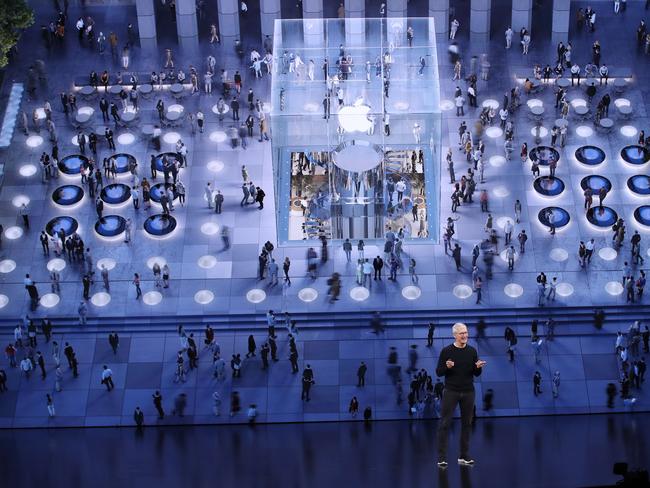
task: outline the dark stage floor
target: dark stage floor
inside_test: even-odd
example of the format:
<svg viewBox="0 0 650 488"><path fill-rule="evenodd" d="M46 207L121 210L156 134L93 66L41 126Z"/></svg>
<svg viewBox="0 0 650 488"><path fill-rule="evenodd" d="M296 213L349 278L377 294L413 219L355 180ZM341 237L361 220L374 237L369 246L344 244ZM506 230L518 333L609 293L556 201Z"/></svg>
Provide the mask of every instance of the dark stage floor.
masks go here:
<svg viewBox="0 0 650 488"><path fill-rule="evenodd" d="M361 423L335 423L244 426L147 428L141 436L131 428L111 429L0 430L1 453L0 478L4 487L86 487L113 486L164 487L168 486L217 487L413 487L576 487L614 484L618 478L611 473L614 461L626 461L632 466L649 465L650 455L646 444L650 431L650 414L504 418L477 421L472 438L472 454L478 463L472 468L461 468L453 463L443 472L435 466L435 421L414 422L396 421L378 422L366 427ZM456 456L459 426L455 425L450 440L450 459Z"/></svg>

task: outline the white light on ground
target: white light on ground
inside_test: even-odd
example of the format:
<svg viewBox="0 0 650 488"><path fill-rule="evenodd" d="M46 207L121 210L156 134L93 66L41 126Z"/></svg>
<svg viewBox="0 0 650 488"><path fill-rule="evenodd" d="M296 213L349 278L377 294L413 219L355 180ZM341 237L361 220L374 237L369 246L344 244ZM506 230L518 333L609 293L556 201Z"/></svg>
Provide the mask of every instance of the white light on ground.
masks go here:
<svg viewBox="0 0 650 488"><path fill-rule="evenodd" d="M94 306L99 307L103 307L109 304L111 300L111 296L109 293L105 292L100 292L93 294L91 298L91 302Z"/></svg>
<svg viewBox="0 0 650 488"><path fill-rule="evenodd" d="M493 99L487 99L483 101L482 106L482 107L486 108L484 107L494 108L496 111L499 107L499 103L497 100Z"/></svg>
<svg viewBox="0 0 650 488"><path fill-rule="evenodd" d="M556 292L559 296L566 297L571 296L574 292L574 287L569 283L568 283L563 282L558 284L556 288Z"/></svg>
<svg viewBox="0 0 650 488"><path fill-rule="evenodd" d="M12 260L8 259L7 259L0 261L0 273L6 274L12 272L16 267L16 262Z"/></svg>
<svg viewBox="0 0 650 488"><path fill-rule="evenodd" d="M55 306L59 303L60 299L60 298L57 294L51 293L47 293L41 297L39 302L41 306L42 306L46 308L51 308Z"/></svg>
<svg viewBox="0 0 650 488"><path fill-rule="evenodd" d="M576 134L581 137L586 137L584 138L591 137L593 134L593 130L590 126L581 125L576 128Z"/></svg>
<svg viewBox="0 0 650 488"><path fill-rule="evenodd" d="M523 287L520 285L516 283L509 283L511 284L507 284L504 288L504 292L508 297L515 298L520 297L523 293Z"/></svg>
<svg viewBox="0 0 650 488"><path fill-rule="evenodd" d="M59 258L55 258L48 261L47 266L48 271L57 271L59 272L66 268L67 262L63 259Z"/></svg>
<svg viewBox="0 0 650 488"><path fill-rule="evenodd" d="M620 128L620 131L621 135L628 137L633 137L637 135L638 131L634 126L629 125L625 125Z"/></svg>
<svg viewBox="0 0 650 488"><path fill-rule="evenodd" d="M94 113L94 109L92 107L88 106L83 106L78 109L78 113L90 116Z"/></svg>
<svg viewBox="0 0 650 488"><path fill-rule="evenodd" d="M197 292L196 292L194 296L194 299L196 303L203 305L208 304L213 301L214 297L214 294L209 290L201 290Z"/></svg>
<svg viewBox="0 0 650 488"><path fill-rule="evenodd" d="M622 294L623 290L623 286L621 282L617 281L610 281L605 285L605 289L607 293L614 296Z"/></svg>
<svg viewBox="0 0 650 488"><path fill-rule="evenodd" d="M367 299L369 297L370 293L368 289L364 287L358 286L351 289L349 294L352 299L356 301L363 301Z"/></svg>
<svg viewBox="0 0 650 488"><path fill-rule="evenodd" d="M25 195L17 195L12 199L12 203L14 207L19 208L21 207L23 203L27 205L29 205L30 201L29 197Z"/></svg>
<svg viewBox="0 0 650 488"><path fill-rule="evenodd" d="M528 106L528 107L532 109L534 107L539 106L539 107L543 106L543 102L541 99L533 98L534 99L530 99L526 102Z"/></svg>
<svg viewBox="0 0 650 488"><path fill-rule="evenodd" d="M32 148L39 147L43 142L43 137L42 137L38 135L31 135L26 139L26 143L28 147ZM73 138L76 139L76 136Z"/></svg>
<svg viewBox="0 0 650 488"><path fill-rule="evenodd" d="M402 295L405 299L412 300L418 299L421 295L421 289L417 286L412 285L408 285L402 289Z"/></svg>
<svg viewBox="0 0 650 488"><path fill-rule="evenodd" d="M163 139L165 143L172 144L176 144L181 137L179 133L175 132L167 132L169 133L164 134Z"/></svg>
<svg viewBox="0 0 650 488"><path fill-rule="evenodd" d="M617 98L614 102L615 106L618 108L622 107L623 106L630 106L631 104L630 100L629 100L625 98Z"/></svg>
<svg viewBox="0 0 650 488"><path fill-rule="evenodd" d="M504 249L499 253L499 255L502 260L502 261L507 262L507 252L508 248ZM514 260L517 261L519 257L519 253L516 252L514 256Z"/></svg>
<svg viewBox="0 0 650 488"><path fill-rule="evenodd" d="M565 249L561 248L554 248L550 251L549 255L550 259L556 262L562 262L568 259L568 253Z"/></svg>
<svg viewBox="0 0 650 488"><path fill-rule="evenodd" d="M221 131L214 131L210 133L209 137L212 142L221 143L221 142L225 142L227 140L227 136L225 132Z"/></svg>
<svg viewBox="0 0 650 488"><path fill-rule="evenodd" d="M168 112L176 112L181 113L184 111L184 107L182 105L178 104L173 104L168 107Z"/></svg>
<svg viewBox="0 0 650 488"><path fill-rule="evenodd" d="M540 127L539 130L539 137L546 137L548 134L548 130L544 127ZM532 127L530 131L530 132L532 136L537 137L537 127Z"/></svg>
<svg viewBox="0 0 650 488"><path fill-rule="evenodd" d="M266 299L266 293L264 290L260 289L251 289L253 290L249 290L246 294L246 298L249 302L254 303L260 303Z"/></svg>
<svg viewBox="0 0 650 488"><path fill-rule="evenodd" d="M19 174L24 177L28 177L32 176L37 173L37 168L35 165L31 164L26 164L21 166L19 170Z"/></svg>
<svg viewBox="0 0 650 488"><path fill-rule="evenodd" d="M204 269L210 269L217 265L217 258L211 255L205 255L200 257L199 258L197 262L198 266Z"/></svg>
<svg viewBox="0 0 650 488"><path fill-rule="evenodd" d="M319 109L319 105L315 103L306 103L303 108L307 112L317 112Z"/></svg>
<svg viewBox="0 0 650 488"><path fill-rule="evenodd" d="M118 144L123 145L129 145L135 142L135 137L132 133L128 132L121 134L117 137L117 140Z"/></svg>
<svg viewBox="0 0 650 488"><path fill-rule="evenodd" d="M509 221L514 224L514 220L512 218L504 216L500 217L498 217L496 221L497 225L502 229L504 229L507 222Z"/></svg>
<svg viewBox="0 0 650 488"><path fill-rule="evenodd" d="M408 102L400 101L394 103L394 108L399 111L404 111L408 110L410 106Z"/></svg>
<svg viewBox="0 0 650 488"><path fill-rule="evenodd" d="M338 121L341 127L347 132L367 132L373 124L368 118L368 115L370 111L370 107L367 105L348 105L340 109L338 113Z"/></svg>
<svg viewBox="0 0 650 488"><path fill-rule="evenodd" d="M496 197L502 198L506 197L510 195L510 191L507 187L503 185L499 185L494 188L493 192Z"/></svg>
<svg viewBox="0 0 650 488"><path fill-rule="evenodd" d="M114 259L110 258L103 258L98 260L97 264L97 268L101 270L102 266L102 265L106 267L106 269L110 271L110 270L114 269L116 265L116 261Z"/></svg>
<svg viewBox="0 0 650 488"><path fill-rule="evenodd" d="M162 268L167 262L165 258L160 256L151 256L147 261L147 266L149 269L153 269L154 264L156 263Z"/></svg>
<svg viewBox="0 0 650 488"><path fill-rule="evenodd" d="M471 296L473 292L472 288L470 286L463 284L459 284L461 285L456 285L453 290L453 294L458 298L461 299L465 299Z"/></svg>
<svg viewBox="0 0 650 488"><path fill-rule="evenodd" d="M318 293L316 289L309 287L301 289L298 293L298 298L302 301L308 303L313 302L318 297Z"/></svg>
<svg viewBox="0 0 650 488"><path fill-rule="evenodd" d="M4 234L7 239L14 240L19 238L22 237L23 233L23 229L20 227L16 226L12 226L6 229Z"/></svg>
<svg viewBox="0 0 650 488"><path fill-rule="evenodd" d="M503 156L496 155L490 157L489 160L490 165L494 167L500 167L504 165L507 161L505 157Z"/></svg>
<svg viewBox="0 0 650 488"><path fill-rule="evenodd" d="M213 172L221 172L224 168L224 164L222 161L218 160L214 160L207 163L207 169Z"/></svg>
<svg viewBox="0 0 650 488"><path fill-rule="evenodd" d="M218 224L212 222L208 222L201 225L201 232L206 235L214 235L218 233L219 229L219 228Z"/></svg>
<svg viewBox="0 0 650 488"><path fill-rule="evenodd" d="M503 130L499 127L494 127L494 126L486 129L486 135L491 138L497 138L502 136L503 132Z"/></svg>
<svg viewBox="0 0 650 488"><path fill-rule="evenodd" d="M648 248L647 253L647 254L650 258L650 248Z"/></svg>
<svg viewBox="0 0 650 488"><path fill-rule="evenodd" d="M150 291L143 294L142 298L143 302L147 305L153 306L158 304L162 301L162 297L163 298L161 293L156 291Z"/></svg>
<svg viewBox="0 0 650 488"><path fill-rule="evenodd" d="M439 105L440 109L444 111L450 110L454 108L454 103L450 100L442 100Z"/></svg>
<svg viewBox="0 0 650 488"><path fill-rule="evenodd" d="M574 108L580 106L586 106L587 104L586 100L585 100L581 98L578 98L571 100L570 103Z"/></svg>
<svg viewBox="0 0 650 488"><path fill-rule="evenodd" d="M4 308L9 302L9 298L5 295L4 294L0 294L0 309Z"/></svg>
<svg viewBox="0 0 650 488"><path fill-rule="evenodd" d="M611 261L616 259L618 254L616 250L610 247L604 247L600 249L599 248L598 254L600 258L607 261Z"/></svg>

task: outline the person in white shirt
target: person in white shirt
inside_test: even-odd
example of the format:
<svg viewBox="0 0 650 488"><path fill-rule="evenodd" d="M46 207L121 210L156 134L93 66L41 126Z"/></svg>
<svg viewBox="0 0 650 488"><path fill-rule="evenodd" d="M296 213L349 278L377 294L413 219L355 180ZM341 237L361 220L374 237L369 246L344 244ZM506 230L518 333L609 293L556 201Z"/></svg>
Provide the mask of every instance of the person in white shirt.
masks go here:
<svg viewBox="0 0 650 488"><path fill-rule="evenodd" d="M460 25L459 21L457 19L453 19L450 26L450 40L454 40L458 29Z"/></svg>
<svg viewBox="0 0 650 488"><path fill-rule="evenodd" d="M110 369L105 365L104 364L103 369L103 370L101 374L101 383L106 385L108 391L110 391L114 388L114 384L112 378L112 370Z"/></svg>
<svg viewBox="0 0 650 488"><path fill-rule="evenodd" d="M513 34L513 30L509 26L505 32L506 49L510 49L511 47Z"/></svg>
<svg viewBox="0 0 650 488"><path fill-rule="evenodd" d="M587 264L589 264L593 254L595 246L595 242L593 238L592 237L585 245L586 251L585 260Z"/></svg>
<svg viewBox="0 0 650 488"><path fill-rule="evenodd" d="M20 363L20 367L21 371L25 373L26 378L29 379L31 371L34 369L32 362L27 358L25 357Z"/></svg>
<svg viewBox="0 0 650 488"><path fill-rule="evenodd" d="M415 139L415 143L419 145L421 140L421 127L418 125L420 124L415 123L412 131Z"/></svg>
<svg viewBox="0 0 650 488"><path fill-rule="evenodd" d="M608 68L604 63L599 69L600 79L600 83L602 86L603 82L603 78L606 86L608 83Z"/></svg>

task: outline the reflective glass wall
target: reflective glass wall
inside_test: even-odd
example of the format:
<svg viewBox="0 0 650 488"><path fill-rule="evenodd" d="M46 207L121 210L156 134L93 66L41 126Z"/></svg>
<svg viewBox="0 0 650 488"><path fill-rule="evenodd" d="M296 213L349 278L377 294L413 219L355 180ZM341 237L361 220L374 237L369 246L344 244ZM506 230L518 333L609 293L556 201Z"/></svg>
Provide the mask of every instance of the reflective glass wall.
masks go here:
<svg viewBox="0 0 650 488"><path fill-rule="evenodd" d="M432 19L391 18L387 19L332 19L276 20L274 39L271 124L278 234L279 242L285 244L324 236L330 239L382 239L389 227L412 242L436 240L438 227L441 123L437 54Z"/></svg>

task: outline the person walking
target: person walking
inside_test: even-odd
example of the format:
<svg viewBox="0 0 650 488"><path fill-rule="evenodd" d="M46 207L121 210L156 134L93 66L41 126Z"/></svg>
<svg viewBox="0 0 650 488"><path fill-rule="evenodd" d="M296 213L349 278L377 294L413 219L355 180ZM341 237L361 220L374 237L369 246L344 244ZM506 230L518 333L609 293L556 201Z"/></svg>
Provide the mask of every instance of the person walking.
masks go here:
<svg viewBox="0 0 650 488"><path fill-rule="evenodd" d="M433 341L435 329L435 325L432 321L428 324L427 337L427 347L432 347L433 345Z"/></svg>
<svg viewBox="0 0 650 488"><path fill-rule="evenodd" d="M486 362L478 359L478 354L476 349L468 344L468 330L466 325L462 323L455 323L452 328L454 342L441 350L437 364L436 371L437 376L445 378L445 385L441 405L441 414L437 432L438 452L438 466L443 469L448 465L447 458L448 431L456 406L460 406L461 421L460 454L457 462L462 465L473 465L474 461L469 453L470 435L471 424L473 416L475 396L473 378L481 375Z"/></svg>
<svg viewBox="0 0 650 488"><path fill-rule="evenodd" d="M358 366L357 375L358 381L356 386L361 387L365 386L365 377L367 370L367 365L362 360L359 367Z"/></svg>
<svg viewBox="0 0 650 488"><path fill-rule="evenodd" d="M552 390L553 398L557 398L559 397L560 377L560 372L556 370L554 373L552 380Z"/></svg>
<svg viewBox="0 0 650 488"><path fill-rule="evenodd" d="M134 421L139 432L141 431L144 425L144 414L138 405L135 409L134 412Z"/></svg>
<svg viewBox="0 0 650 488"><path fill-rule="evenodd" d="M452 251L452 256L454 260L457 270L460 271L461 269L461 249L458 243L456 243L455 246Z"/></svg>
<svg viewBox="0 0 650 488"><path fill-rule="evenodd" d="M114 387L114 384L112 378L112 374L113 374L111 369L109 369L107 365L103 365L103 369L101 373L101 383L105 385L107 387L107 391L111 391Z"/></svg>
<svg viewBox="0 0 650 488"><path fill-rule="evenodd" d="M533 377L534 395L537 396L542 393L541 386L541 379L542 379L540 371L536 371Z"/></svg>
<svg viewBox="0 0 650 488"><path fill-rule="evenodd" d="M162 402L163 398L160 392L161 391L156 390L154 394L152 395L154 406L156 409L158 413L158 417L159 419L163 419L165 415L164 408L163 410Z"/></svg>
<svg viewBox="0 0 650 488"><path fill-rule="evenodd" d="M79 305L77 310L78 312L78 316L80 325L86 325L87 321L87 319L88 309L86 304L85 301L81 301Z"/></svg>
<svg viewBox="0 0 650 488"><path fill-rule="evenodd" d="M117 333L116 332L112 332L108 337L108 341L111 347L114 354L114 355L117 354L117 350L119 346L119 338Z"/></svg>
<svg viewBox="0 0 650 488"><path fill-rule="evenodd" d="M315 384L314 377L314 373L309 364L307 364L303 372L302 379L302 385L301 400L309 402L310 400L310 391L313 384Z"/></svg>
<svg viewBox="0 0 650 488"><path fill-rule="evenodd" d="M55 416L55 409L53 400L51 395L49 394L50 393L46 394L46 402L48 414L49 417L52 418Z"/></svg>
<svg viewBox="0 0 650 488"><path fill-rule="evenodd" d="M135 287L136 291L136 300L138 300L142 295L142 293L140 285L140 277L138 273L134 273L134 278L132 282Z"/></svg>

